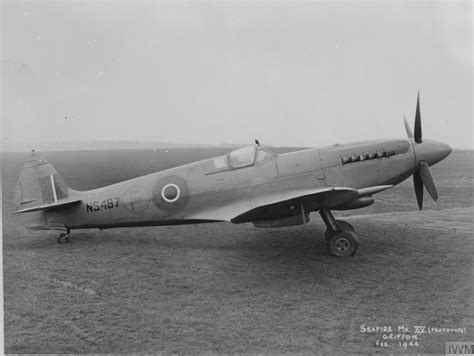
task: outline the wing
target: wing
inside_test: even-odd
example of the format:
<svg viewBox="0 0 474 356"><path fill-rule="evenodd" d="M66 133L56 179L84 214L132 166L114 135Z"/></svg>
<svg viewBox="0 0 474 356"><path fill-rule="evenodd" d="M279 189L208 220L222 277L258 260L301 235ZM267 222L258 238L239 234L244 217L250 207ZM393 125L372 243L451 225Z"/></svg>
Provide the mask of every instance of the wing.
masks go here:
<svg viewBox="0 0 474 356"><path fill-rule="evenodd" d="M330 187L307 189L299 189L281 192L276 192L262 196L251 201L245 200L238 201L218 209L203 211L192 217L196 219L230 221L234 223L250 222L251 221L269 219L276 219L301 213L301 206L308 212L325 208L330 209L355 200L356 199L368 196L393 187L393 185L384 185L360 189L356 189L347 187Z"/></svg>

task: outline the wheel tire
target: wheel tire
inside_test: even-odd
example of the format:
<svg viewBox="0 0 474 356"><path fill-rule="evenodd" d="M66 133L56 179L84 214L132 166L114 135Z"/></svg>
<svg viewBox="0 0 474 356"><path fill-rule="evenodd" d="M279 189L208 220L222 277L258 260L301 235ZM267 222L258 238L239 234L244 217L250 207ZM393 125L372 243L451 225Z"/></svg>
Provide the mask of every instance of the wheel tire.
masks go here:
<svg viewBox="0 0 474 356"><path fill-rule="evenodd" d="M330 247L329 238L327 238L326 241L326 247L328 256L332 257L336 257L336 256L333 251L332 251Z"/></svg>
<svg viewBox="0 0 474 356"><path fill-rule="evenodd" d="M356 253L358 246L357 238L356 234L352 231L348 230L339 230L332 233L327 242L327 251L330 256L343 257L347 257L352 256Z"/></svg>

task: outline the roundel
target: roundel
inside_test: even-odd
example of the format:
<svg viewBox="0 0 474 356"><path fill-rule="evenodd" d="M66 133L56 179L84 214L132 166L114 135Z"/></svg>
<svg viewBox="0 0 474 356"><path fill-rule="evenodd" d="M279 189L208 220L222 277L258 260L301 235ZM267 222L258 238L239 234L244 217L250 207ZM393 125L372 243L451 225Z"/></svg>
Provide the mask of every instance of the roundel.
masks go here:
<svg viewBox="0 0 474 356"><path fill-rule="evenodd" d="M186 181L182 178L178 176L168 176L158 180L153 190L153 202L156 207L161 210L172 213L178 212L184 209L187 205L189 201L188 187Z"/></svg>
<svg viewBox="0 0 474 356"><path fill-rule="evenodd" d="M150 200L149 194L147 190L143 187L139 186L136 186L129 189L124 195L124 199L125 207L132 213L138 214L142 213L147 210Z"/></svg>
<svg viewBox="0 0 474 356"><path fill-rule="evenodd" d="M167 202L172 203L178 200L180 196L180 191L179 186L173 183L169 183L162 188L161 193L162 198Z"/></svg>

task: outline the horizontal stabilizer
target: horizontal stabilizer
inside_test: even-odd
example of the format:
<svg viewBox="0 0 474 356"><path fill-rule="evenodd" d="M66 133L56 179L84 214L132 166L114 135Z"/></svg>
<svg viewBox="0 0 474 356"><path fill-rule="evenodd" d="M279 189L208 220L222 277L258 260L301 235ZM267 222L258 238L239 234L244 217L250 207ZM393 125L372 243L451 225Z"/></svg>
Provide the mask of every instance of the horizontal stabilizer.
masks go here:
<svg viewBox="0 0 474 356"><path fill-rule="evenodd" d="M65 200L61 200L54 203L40 205L27 208L16 211L12 214L17 214L31 212L43 210L46 210L59 207L78 203L82 201L81 199L67 199Z"/></svg>

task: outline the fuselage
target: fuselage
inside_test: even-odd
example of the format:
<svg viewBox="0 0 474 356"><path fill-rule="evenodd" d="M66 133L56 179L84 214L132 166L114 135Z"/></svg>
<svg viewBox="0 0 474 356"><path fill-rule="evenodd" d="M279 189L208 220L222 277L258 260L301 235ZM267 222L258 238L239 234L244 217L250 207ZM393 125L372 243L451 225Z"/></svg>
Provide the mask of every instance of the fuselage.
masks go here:
<svg viewBox="0 0 474 356"><path fill-rule="evenodd" d="M169 169L89 191L70 191L71 196L83 200L78 204L64 209L45 212L48 225L61 224L70 229L183 224L224 220L216 213L237 202L243 206L250 206L263 197L277 191L307 188L330 187L349 187L357 189L381 185L397 185L416 171L417 162L423 159L431 166L451 152L449 146L430 140L431 148L419 153L412 139L397 139L354 143L307 149L278 155L258 147L247 147L225 155ZM309 206L308 211L315 210L318 206Z"/></svg>

